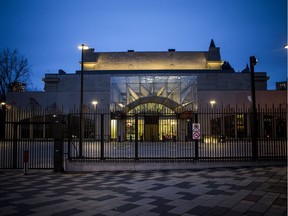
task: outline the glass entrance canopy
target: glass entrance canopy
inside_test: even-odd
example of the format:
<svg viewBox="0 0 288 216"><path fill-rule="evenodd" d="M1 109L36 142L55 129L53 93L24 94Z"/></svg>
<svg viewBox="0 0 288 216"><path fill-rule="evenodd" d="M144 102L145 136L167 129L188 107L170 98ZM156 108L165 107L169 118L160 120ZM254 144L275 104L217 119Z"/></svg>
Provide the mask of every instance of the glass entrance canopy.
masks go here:
<svg viewBox="0 0 288 216"><path fill-rule="evenodd" d="M120 111L128 113L159 112L170 110L175 113L187 110L194 111L197 109L197 76L174 76L156 75L154 76L137 75L133 76L111 76L111 100L110 107L111 111Z"/></svg>

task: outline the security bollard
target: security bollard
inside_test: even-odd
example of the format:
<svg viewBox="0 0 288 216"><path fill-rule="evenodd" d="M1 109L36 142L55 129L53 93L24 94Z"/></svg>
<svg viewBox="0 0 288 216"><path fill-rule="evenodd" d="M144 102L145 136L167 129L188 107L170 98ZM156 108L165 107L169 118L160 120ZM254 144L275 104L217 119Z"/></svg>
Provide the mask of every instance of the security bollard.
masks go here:
<svg viewBox="0 0 288 216"><path fill-rule="evenodd" d="M23 157L24 167L24 175L28 175L28 168L29 156L29 152L30 151L26 150L25 149Z"/></svg>

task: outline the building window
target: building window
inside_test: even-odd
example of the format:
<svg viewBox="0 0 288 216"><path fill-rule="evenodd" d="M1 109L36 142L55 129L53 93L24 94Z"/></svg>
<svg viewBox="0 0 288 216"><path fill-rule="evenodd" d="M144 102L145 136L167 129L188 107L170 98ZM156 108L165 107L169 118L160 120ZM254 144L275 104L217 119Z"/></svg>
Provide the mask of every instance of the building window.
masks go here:
<svg viewBox="0 0 288 216"><path fill-rule="evenodd" d="M243 138L247 137L247 126L246 128L247 123L247 119L245 114L237 114L236 117L236 121L237 133L237 137L239 138Z"/></svg>

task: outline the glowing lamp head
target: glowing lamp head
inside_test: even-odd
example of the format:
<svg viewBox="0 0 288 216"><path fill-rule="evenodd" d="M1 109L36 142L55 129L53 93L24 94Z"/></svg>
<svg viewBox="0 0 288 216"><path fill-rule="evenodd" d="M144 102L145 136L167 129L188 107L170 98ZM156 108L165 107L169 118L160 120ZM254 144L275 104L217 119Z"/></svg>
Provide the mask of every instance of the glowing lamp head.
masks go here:
<svg viewBox="0 0 288 216"><path fill-rule="evenodd" d="M87 45L83 44L77 47L81 50L88 50L90 47Z"/></svg>
<svg viewBox="0 0 288 216"><path fill-rule="evenodd" d="M255 56L251 56L250 59L250 60L251 65L255 65L254 66L258 63L258 61Z"/></svg>
<svg viewBox="0 0 288 216"><path fill-rule="evenodd" d="M215 100L211 100L210 103L212 105L213 105L217 102Z"/></svg>

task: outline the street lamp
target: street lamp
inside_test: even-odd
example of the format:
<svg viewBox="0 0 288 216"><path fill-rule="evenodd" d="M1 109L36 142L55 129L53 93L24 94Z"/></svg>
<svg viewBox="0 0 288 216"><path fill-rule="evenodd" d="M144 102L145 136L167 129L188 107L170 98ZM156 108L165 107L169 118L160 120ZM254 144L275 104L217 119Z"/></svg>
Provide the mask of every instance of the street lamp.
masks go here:
<svg viewBox="0 0 288 216"><path fill-rule="evenodd" d="M94 138L96 141L96 125L97 117L96 119L97 115L96 117L97 110L97 106L98 102L96 101L92 101L92 103L94 107Z"/></svg>
<svg viewBox="0 0 288 216"><path fill-rule="evenodd" d="M254 160L258 159L257 158L257 154L258 148L257 146L258 130L257 113L256 104L255 83L255 76L254 67L257 63L258 61L255 56L250 56L250 67L251 81L251 85L252 103L252 132L252 155Z"/></svg>
<svg viewBox="0 0 288 216"><path fill-rule="evenodd" d="M82 44L77 48L81 49L81 75L80 92L80 122L79 139L79 157L82 157L82 153L83 137L84 128L83 115L83 80L84 62L84 50L90 49L88 48L90 47L84 44Z"/></svg>

